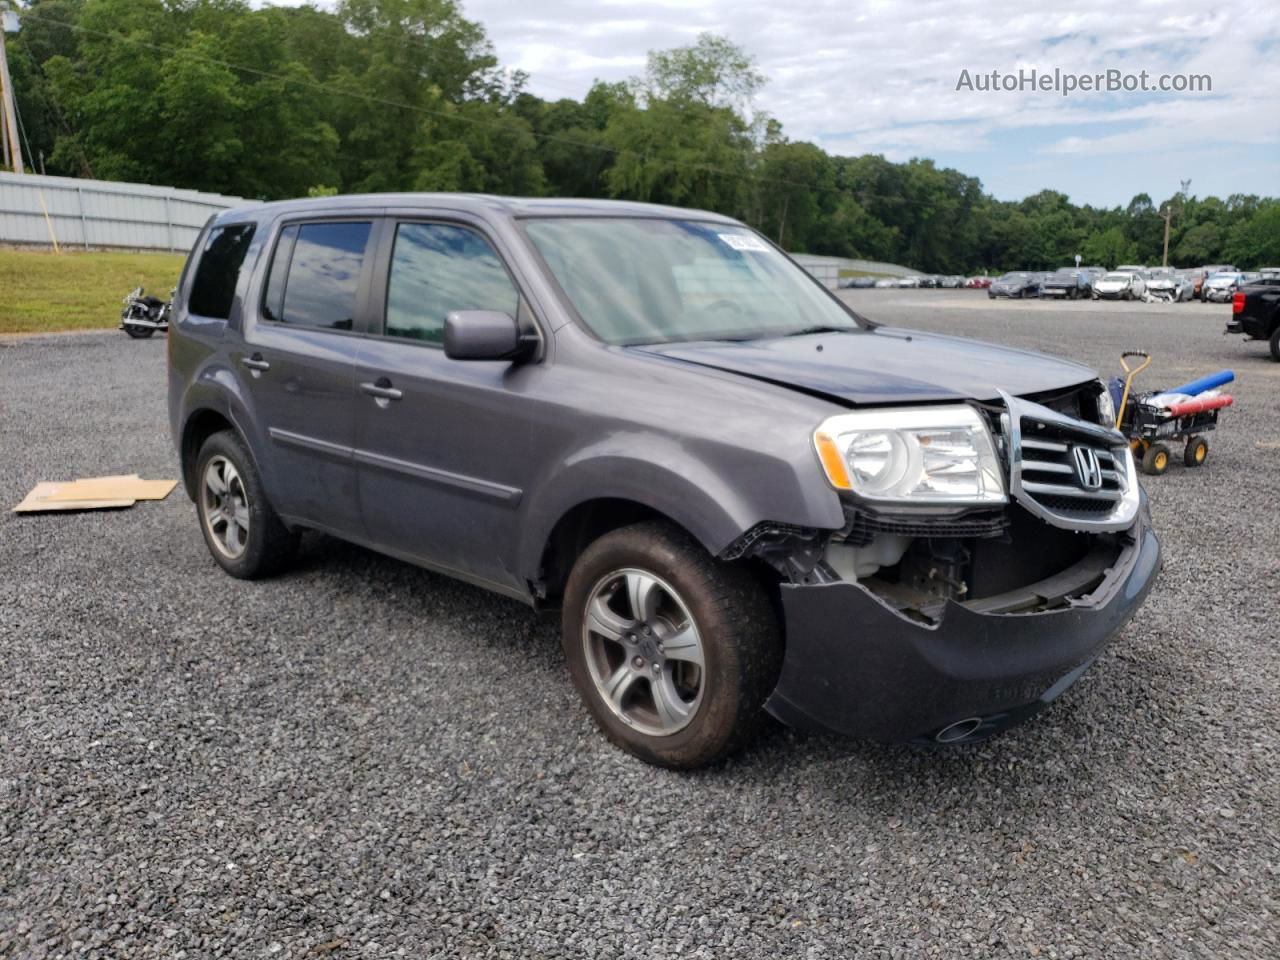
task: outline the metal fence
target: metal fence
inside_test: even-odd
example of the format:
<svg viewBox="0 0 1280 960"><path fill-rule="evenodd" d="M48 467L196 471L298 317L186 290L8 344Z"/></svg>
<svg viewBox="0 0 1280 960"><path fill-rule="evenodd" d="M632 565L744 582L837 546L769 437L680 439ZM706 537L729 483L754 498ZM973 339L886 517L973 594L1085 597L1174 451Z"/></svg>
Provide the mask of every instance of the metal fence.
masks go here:
<svg viewBox="0 0 1280 960"><path fill-rule="evenodd" d="M218 211L251 202L240 198L151 185L0 172L0 244L54 246L85 249L118 248L186 252L209 217Z"/></svg>
<svg viewBox="0 0 1280 960"><path fill-rule="evenodd" d="M837 287L841 271L845 270L890 276L904 276L917 275L918 271L896 264L850 258L844 258L805 254L790 254L794 260L829 288L833 289Z"/></svg>

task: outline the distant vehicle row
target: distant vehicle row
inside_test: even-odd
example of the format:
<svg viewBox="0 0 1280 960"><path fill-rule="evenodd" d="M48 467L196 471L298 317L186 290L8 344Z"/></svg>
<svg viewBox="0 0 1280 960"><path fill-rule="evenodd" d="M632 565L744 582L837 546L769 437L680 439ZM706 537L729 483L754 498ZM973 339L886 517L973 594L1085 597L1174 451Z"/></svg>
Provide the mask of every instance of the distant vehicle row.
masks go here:
<svg viewBox="0 0 1280 960"><path fill-rule="evenodd" d="M1190 269L1155 268L1135 265L1122 265L1110 272L1098 266L1065 267L1053 272L1013 271L996 278L925 275L886 278L856 277L840 283L841 288L952 288L986 289L990 298L1079 298L1181 302L1199 299L1208 302L1229 302L1238 289L1267 277L1280 277L1280 267L1253 272L1241 271L1230 265L1215 265Z"/></svg>

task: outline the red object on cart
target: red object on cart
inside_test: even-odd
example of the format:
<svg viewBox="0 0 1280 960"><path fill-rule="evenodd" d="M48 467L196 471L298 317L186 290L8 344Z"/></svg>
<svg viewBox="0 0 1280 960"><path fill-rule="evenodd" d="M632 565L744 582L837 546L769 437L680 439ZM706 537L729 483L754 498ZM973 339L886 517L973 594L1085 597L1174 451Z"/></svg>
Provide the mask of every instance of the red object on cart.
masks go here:
<svg viewBox="0 0 1280 960"><path fill-rule="evenodd" d="M1170 406L1166 409L1171 416L1181 416L1219 409L1233 404L1233 397L1229 395L1221 395L1219 396L1202 399L1195 399Z"/></svg>

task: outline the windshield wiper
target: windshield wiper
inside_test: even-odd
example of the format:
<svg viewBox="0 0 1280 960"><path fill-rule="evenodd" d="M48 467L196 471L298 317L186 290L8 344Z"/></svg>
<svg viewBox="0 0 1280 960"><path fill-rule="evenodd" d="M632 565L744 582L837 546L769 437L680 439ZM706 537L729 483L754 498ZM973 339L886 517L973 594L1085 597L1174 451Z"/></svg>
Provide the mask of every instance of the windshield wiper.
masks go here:
<svg viewBox="0 0 1280 960"><path fill-rule="evenodd" d="M814 325L786 333L784 336L790 337L822 333L837 333L850 332L856 328L848 327L841 327L829 325Z"/></svg>

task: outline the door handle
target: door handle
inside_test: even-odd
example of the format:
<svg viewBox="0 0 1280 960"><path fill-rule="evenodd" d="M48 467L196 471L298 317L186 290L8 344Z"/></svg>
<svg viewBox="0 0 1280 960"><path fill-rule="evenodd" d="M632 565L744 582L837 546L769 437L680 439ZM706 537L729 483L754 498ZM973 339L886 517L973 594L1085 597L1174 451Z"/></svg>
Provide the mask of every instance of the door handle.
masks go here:
<svg viewBox="0 0 1280 960"><path fill-rule="evenodd" d="M267 371L270 367L270 363L264 359L260 353L255 353L252 357L244 358L241 361L243 365L253 371L258 372Z"/></svg>
<svg viewBox="0 0 1280 960"><path fill-rule="evenodd" d="M361 383L360 388L362 392L373 397L379 402L379 406L385 407L388 400L400 400L403 396L402 391L393 387L389 379L382 377L376 381Z"/></svg>

